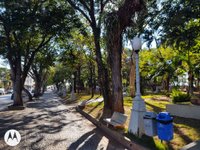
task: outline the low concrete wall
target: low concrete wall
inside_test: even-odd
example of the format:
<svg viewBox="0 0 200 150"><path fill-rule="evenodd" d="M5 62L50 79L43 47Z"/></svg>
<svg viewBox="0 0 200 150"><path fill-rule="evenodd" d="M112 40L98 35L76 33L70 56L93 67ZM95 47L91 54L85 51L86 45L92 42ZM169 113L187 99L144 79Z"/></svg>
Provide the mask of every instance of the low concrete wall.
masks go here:
<svg viewBox="0 0 200 150"><path fill-rule="evenodd" d="M166 106L166 110L168 113L169 111L171 115L182 117L187 118L200 119L200 106L190 105L183 105L173 104L169 104Z"/></svg>

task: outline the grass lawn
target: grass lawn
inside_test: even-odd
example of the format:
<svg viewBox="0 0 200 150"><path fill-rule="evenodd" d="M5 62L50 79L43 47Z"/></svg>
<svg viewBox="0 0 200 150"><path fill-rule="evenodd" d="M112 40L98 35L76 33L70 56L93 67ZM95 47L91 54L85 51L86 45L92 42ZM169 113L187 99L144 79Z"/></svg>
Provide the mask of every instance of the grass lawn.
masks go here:
<svg viewBox="0 0 200 150"><path fill-rule="evenodd" d="M81 102L82 101L94 99L101 98L102 96L98 94L94 94L93 98L91 95L90 95L83 93L78 93L80 94L76 93L75 94L76 99L75 102ZM66 102L66 103L70 102L70 98L71 94L69 93L64 97L61 96L63 100L67 101Z"/></svg>
<svg viewBox="0 0 200 150"><path fill-rule="evenodd" d="M125 129L124 133L126 136L143 145L149 147L153 149L179 149L185 145L193 141L199 140L200 138L200 120L182 118L178 117L174 117L174 139L169 142L161 142L157 137L157 136L152 138L145 136L143 136L141 140L137 138L132 135L127 134L130 117L131 110L132 104L132 98L130 97L125 97L124 99L124 103L125 113L129 116L125 125ZM143 96L143 99L145 99L146 107L148 111L153 111L158 113L162 111L165 111L166 104L170 104L171 103L168 98L162 95L146 95L148 96ZM103 102L95 102L88 105L84 108L84 111L91 115L95 118L98 119L101 117L102 113L103 106ZM92 96L85 95L80 95L78 100L87 100ZM96 94L94 98L95 98L99 97Z"/></svg>

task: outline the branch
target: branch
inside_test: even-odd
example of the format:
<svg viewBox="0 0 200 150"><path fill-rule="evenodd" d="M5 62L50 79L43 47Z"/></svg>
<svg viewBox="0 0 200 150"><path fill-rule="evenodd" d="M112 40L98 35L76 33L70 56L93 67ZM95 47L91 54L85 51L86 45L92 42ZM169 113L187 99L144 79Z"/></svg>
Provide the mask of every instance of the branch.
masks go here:
<svg viewBox="0 0 200 150"><path fill-rule="evenodd" d="M82 5L86 8L89 13L90 11L90 10L85 1L86 0L79 0ZM93 1L94 0L92 0L92 1Z"/></svg>
<svg viewBox="0 0 200 150"><path fill-rule="evenodd" d="M125 29L124 28L131 25L131 19L135 12L140 11L142 10L144 6L144 2L137 0L125 0L124 4L121 6L117 12L118 15L120 19L119 20L121 28L121 29Z"/></svg>
<svg viewBox="0 0 200 150"><path fill-rule="evenodd" d="M31 40L29 38L27 45L24 59L24 68L27 63L28 57L28 56L30 52L30 44Z"/></svg>
<svg viewBox="0 0 200 150"><path fill-rule="evenodd" d="M8 51L6 55L6 57L9 61L10 63L11 69L13 69L15 68L11 65L15 64L14 61L16 61L12 59L15 57L12 57L12 53L14 53L11 43L10 35L10 31L6 25L4 23L3 25L6 37L6 46L8 47Z"/></svg>
<svg viewBox="0 0 200 150"><path fill-rule="evenodd" d="M16 33L14 32L13 31L13 35L17 45L17 47L20 51L20 46L21 48L20 43L20 42L18 38L17 37Z"/></svg>
<svg viewBox="0 0 200 150"><path fill-rule="evenodd" d="M28 74L32 79L34 79L34 75L33 70L31 71L29 71Z"/></svg>
<svg viewBox="0 0 200 150"><path fill-rule="evenodd" d="M45 41L46 37L43 37L43 39L36 49L33 51L32 52L29 60L25 66L24 67L23 74L23 78L22 78L25 82L25 79L27 75L31 65L32 64L36 53L45 45L50 41L53 36L51 36L46 40Z"/></svg>
<svg viewBox="0 0 200 150"><path fill-rule="evenodd" d="M105 6L110 0L106 0L103 4L103 0L101 0L101 11L102 13Z"/></svg>
<svg viewBox="0 0 200 150"><path fill-rule="evenodd" d="M94 15L94 1L92 0L90 0L90 11L89 12L90 16ZM91 17L91 19L92 19L92 18Z"/></svg>
<svg viewBox="0 0 200 150"><path fill-rule="evenodd" d="M34 51L38 52L41 48L47 44L53 37L53 35L51 35L46 41L46 37L44 35L43 39L36 49Z"/></svg>
<svg viewBox="0 0 200 150"><path fill-rule="evenodd" d="M96 27L96 21L94 9L94 1L92 0L90 0L90 9L89 13L91 20L92 24L90 24L94 27Z"/></svg>
<svg viewBox="0 0 200 150"><path fill-rule="evenodd" d="M4 22L4 18L0 15L0 21Z"/></svg>
<svg viewBox="0 0 200 150"><path fill-rule="evenodd" d="M104 0L101 0L100 2L100 4L99 8L100 6L99 11L100 11L99 14L99 20L97 24L98 27L100 28L102 17L102 13L103 15L104 8L106 5L110 0L106 0L104 3Z"/></svg>
<svg viewBox="0 0 200 150"><path fill-rule="evenodd" d="M32 69L33 73L32 73L34 78L38 78L39 74L38 69L36 66L37 65L32 65Z"/></svg>
<svg viewBox="0 0 200 150"><path fill-rule="evenodd" d="M79 8L81 7L75 6L77 5L70 0L67 0L70 5L75 9L77 10L87 19L90 24L92 24L92 22L88 15L84 12L85 11ZM88 11L89 13L89 10Z"/></svg>

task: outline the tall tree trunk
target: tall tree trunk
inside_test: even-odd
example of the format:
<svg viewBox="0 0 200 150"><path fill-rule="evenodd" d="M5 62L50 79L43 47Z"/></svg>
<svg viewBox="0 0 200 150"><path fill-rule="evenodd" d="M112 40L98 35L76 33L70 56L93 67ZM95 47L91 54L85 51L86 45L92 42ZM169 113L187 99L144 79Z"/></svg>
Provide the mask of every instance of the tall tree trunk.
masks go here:
<svg viewBox="0 0 200 150"><path fill-rule="evenodd" d="M166 80L166 85L165 89L168 93L169 92L170 84L170 77L168 72Z"/></svg>
<svg viewBox="0 0 200 150"><path fill-rule="evenodd" d="M124 113L123 102L122 84L121 67L121 62L122 44L122 30L121 32L119 23L116 22L114 27L107 30L107 48L109 56L109 61L111 69L112 85L112 111L115 112L113 111Z"/></svg>
<svg viewBox="0 0 200 150"><path fill-rule="evenodd" d="M135 80L136 76L135 71L135 51L132 51L132 53L130 63L130 71L129 75L130 89L130 96L133 98L135 95Z"/></svg>
<svg viewBox="0 0 200 150"><path fill-rule="evenodd" d="M141 7L144 6L143 1L137 0L125 0L123 4L118 10L108 14L106 19L106 26L107 32L106 30L107 40L107 48L109 53L109 57L112 75L112 93L113 111L124 112L123 103L122 85L121 72L121 63L122 43L122 34L125 29L133 23L132 20L132 16L136 13L134 12L139 11L143 8Z"/></svg>
<svg viewBox="0 0 200 150"><path fill-rule="evenodd" d="M193 88L194 76L192 71L190 68L190 71L188 73L188 79L189 85L188 90L188 94L193 94Z"/></svg>
<svg viewBox="0 0 200 150"><path fill-rule="evenodd" d="M95 71L95 65L91 65L94 66L92 68L93 72L92 70L93 73L92 78L92 95L93 97L96 89L96 84Z"/></svg>
<svg viewBox="0 0 200 150"><path fill-rule="evenodd" d="M73 82L74 86L74 93L78 92L77 91L77 72L74 73L74 78L72 82Z"/></svg>
<svg viewBox="0 0 200 150"><path fill-rule="evenodd" d="M42 82L40 77L35 77L35 86L34 93L34 97L39 98L37 97L41 96Z"/></svg>
<svg viewBox="0 0 200 150"><path fill-rule="evenodd" d="M200 73L198 74L197 83L197 90L200 94Z"/></svg>
<svg viewBox="0 0 200 150"><path fill-rule="evenodd" d="M102 60L102 56L100 46L100 29L98 28L93 27L92 29L93 29L95 45L96 51L95 50L96 56L96 60L98 68L98 76L100 87L100 89L102 93L104 101L104 105L102 118L106 116L111 116L112 102L110 98L110 91L108 71L104 64Z"/></svg>
<svg viewBox="0 0 200 150"><path fill-rule="evenodd" d="M91 60L89 63L89 92L91 92L91 99L94 95L93 84L93 66Z"/></svg>
<svg viewBox="0 0 200 150"><path fill-rule="evenodd" d="M77 78L78 84L77 82L78 88L78 94L80 92L81 86L81 78L80 80L81 74L81 68L82 67L78 66L77 74Z"/></svg>
<svg viewBox="0 0 200 150"><path fill-rule="evenodd" d="M27 95L29 99L29 101L32 101L32 96L30 92L25 88L23 86L23 90Z"/></svg>
<svg viewBox="0 0 200 150"><path fill-rule="evenodd" d="M44 83L42 86L42 92L41 90L42 93L41 94L43 95L45 91L46 87L46 85Z"/></svg>
<svg viewBox="0 0 200 150"><path fill-rule="evenodd" d="M14 79L13 84L14 84L13 86L14 90L13 88L14 96L14 101L13 105L16 106L23 106L22 93L22 80L21 75L22 77L21 65L21 61L20 59L18 60L17 61L15 69L16 72L15 73L13 69L12 71L14 76L13 79Z"/></svg>
<svg viewBox="0 0 200 150"><path fill-rule="evenodd" d="M115 111L119 112L124 113L123 102L122 84L121 67L121 57L122 41L121 34L116 31L115 31L113 35L116 38L113 38L113 44L110 50L111 52L111 63L112 81L112 98L113 106L113 112Z"/></svg>

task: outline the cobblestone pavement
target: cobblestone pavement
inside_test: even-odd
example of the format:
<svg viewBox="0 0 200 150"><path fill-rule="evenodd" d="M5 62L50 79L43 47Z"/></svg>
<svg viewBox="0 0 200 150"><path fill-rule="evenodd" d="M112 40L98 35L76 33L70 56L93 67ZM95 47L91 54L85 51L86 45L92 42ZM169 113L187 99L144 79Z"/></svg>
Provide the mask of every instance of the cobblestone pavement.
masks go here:
<svg viewBox="0 0 200 150"><path fill-rule="evenodd" d="M72 105L65 105L60 102L58 97L54 94L50 92L43 94L45 95L38 100L33 102L27 102L25 110L17 111L4 111L0 112L0 150L97 150L120 150L125 149L117 143L112 140L107 138L104 134L85 118L75 111L75 106L71 104ZM21 142L17 146L13 147L7 146L3 139L5 132L10 129L15 129L19 131L22 137Z"/></svg>

